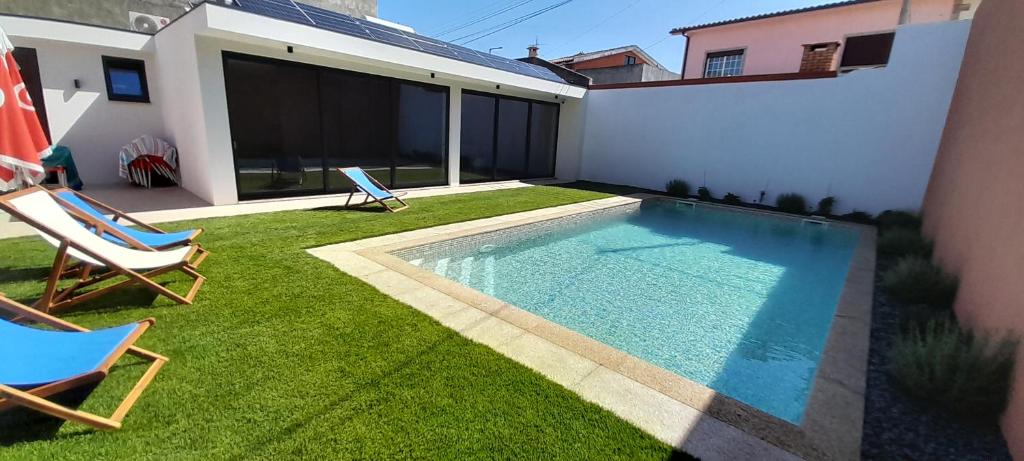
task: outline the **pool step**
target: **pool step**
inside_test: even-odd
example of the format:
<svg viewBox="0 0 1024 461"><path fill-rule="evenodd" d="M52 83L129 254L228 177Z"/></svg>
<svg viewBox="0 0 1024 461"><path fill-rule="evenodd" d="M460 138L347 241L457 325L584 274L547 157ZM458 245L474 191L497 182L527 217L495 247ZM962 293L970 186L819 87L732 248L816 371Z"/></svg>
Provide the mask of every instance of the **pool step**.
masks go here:
<svg viewBox="0 0 1024 461"><path fill-rule="evenodd" d="M688 207L692 210L696 210L696 202L693 201L688 199L684 199L686 200L679 200L675 201L676 205L677 208L681 208Z"/></svg>
<svg viewBox="0 0 1024 461"><path fill-rule="evenodd" d="M801 218L801 226L809 225L825 227L829 227L830 223L824 218L820 218L813 216L810 218Z"/></svg>

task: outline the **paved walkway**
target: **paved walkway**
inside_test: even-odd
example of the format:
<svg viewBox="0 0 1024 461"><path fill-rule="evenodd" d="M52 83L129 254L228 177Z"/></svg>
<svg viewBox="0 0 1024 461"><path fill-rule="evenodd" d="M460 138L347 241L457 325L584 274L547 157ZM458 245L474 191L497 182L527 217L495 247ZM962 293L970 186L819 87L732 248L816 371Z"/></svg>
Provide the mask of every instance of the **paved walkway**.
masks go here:
<svg viewBox="0 0 1024 461"><path fill-rule="evenodd" d="M90 187L84 192L95 199L127 212L146 223L155 223L207 218L318 208L343 205L348 193L305 197L249 201L231 205L211 205L182 188L143 189L125 185L121 186ZM528 187L539 185L566 183L558 180L529 181L508 181L447 187L433 187L401 190L408 194L401 198L416 198ZM30 227L20 222L12 222L10 216L0 212L0 239L30 235L35 233ZM364 196L357 195L352 201L361 201Z"/></svg>

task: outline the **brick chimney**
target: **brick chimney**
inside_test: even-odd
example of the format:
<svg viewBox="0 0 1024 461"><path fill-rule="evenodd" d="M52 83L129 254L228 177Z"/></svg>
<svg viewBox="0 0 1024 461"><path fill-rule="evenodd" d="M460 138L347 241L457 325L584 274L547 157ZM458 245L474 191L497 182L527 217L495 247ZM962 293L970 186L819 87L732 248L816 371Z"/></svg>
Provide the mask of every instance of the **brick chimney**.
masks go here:
<svg viewBox="0 0 1024 461"><path fill-rule="evenodd" d="M827 43L807 44L803 45L803 54L799 72L824 72L833 70L834 57L840 45L840 42L825 42Z"/></svg>
<svg viewBox="0 0 1024 461"><path fill-rule="evenodd" d="M528 57L534 58L538 57L539 47L540 46L535 45L531 45L527 47L528 53Z"/></svg>

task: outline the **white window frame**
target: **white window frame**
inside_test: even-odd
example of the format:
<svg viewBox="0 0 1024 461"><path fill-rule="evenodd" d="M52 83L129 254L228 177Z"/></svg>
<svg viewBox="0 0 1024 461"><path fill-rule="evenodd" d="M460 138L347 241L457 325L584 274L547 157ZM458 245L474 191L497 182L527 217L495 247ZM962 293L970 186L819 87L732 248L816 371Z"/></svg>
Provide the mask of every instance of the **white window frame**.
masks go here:
<svg viewBox="0 0 1024 461"><path fill-rule="evenodd" d="M702 78L718 78L739 76L743 75L746 61L747 50L746 46L741 48L729 48L717 50L710 50L705 53L704 65L702 71ZM712 59L720 58L726 58L736 55L740 56L738 73L731 75L724 75L725 61L722 62L722 68L717 75L709 75L709 69Z"/></svg>

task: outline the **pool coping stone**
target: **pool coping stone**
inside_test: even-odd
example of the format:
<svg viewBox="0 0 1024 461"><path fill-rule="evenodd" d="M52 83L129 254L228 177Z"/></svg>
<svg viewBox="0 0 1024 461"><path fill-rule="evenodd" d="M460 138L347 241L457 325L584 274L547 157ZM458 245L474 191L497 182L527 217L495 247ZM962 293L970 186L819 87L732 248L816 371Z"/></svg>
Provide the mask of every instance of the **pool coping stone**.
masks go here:
<svg viewBox="0 0 1024 461"><path fill-rule="evenodd" d="M859 459L863 418L875 259L875 227L829 220L829 225L846 227L861 232L814 380L801 425L794 425L657 366L515 306L418 267L391 254L395 251L594 211L636 204L648 199L677 200L653 194L632 194L433 227L310 249L309 253L424 313L472 340L486 345L605 408L661 440L703 459ZM800 219L793 215L711 203L687 201L696 205Z"/></svg>

